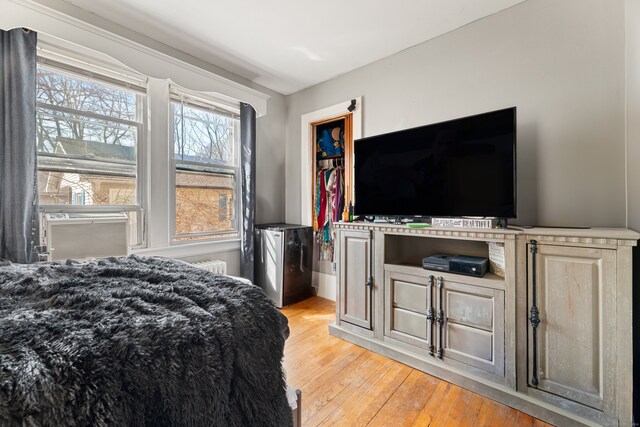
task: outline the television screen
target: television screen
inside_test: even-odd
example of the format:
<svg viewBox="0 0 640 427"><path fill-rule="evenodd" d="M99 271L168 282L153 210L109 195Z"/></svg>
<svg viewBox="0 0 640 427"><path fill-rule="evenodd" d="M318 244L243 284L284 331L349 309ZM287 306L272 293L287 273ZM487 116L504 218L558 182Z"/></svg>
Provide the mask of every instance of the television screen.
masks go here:
<svg viewBox="0 0 640 427"><path fill-rule="evenodd" d="M354 214L359 215L396 216L463 216L516 218L516 107L400 131L354 140Z"/></svg>

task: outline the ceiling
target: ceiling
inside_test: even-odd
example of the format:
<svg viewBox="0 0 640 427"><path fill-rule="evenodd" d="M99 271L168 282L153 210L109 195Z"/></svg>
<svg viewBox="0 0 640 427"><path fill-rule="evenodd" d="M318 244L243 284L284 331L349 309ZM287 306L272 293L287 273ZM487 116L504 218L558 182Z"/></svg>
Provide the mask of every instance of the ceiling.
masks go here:
<svg viewBox="0 0 640 427"><path fill-rule="evenodd" d="M63 0L68 3L206 61L261 85L286 95L320 83L428 40L519 3L525 0L402 0L393 5L387 0L314 1L304 0L232 0L223 2L211 0Z"/></svg>

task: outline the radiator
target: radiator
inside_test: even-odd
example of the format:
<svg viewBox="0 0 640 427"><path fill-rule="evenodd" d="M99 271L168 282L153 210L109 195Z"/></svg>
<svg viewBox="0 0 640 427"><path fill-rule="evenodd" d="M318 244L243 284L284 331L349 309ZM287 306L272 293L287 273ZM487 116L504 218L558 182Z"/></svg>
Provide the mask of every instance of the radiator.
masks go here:
<svg viewBox="0 0 640 427"><path fill-rule="evenodd" d="M226 274L227 270L227 262L220 260L211 260L207 261L193 263L194 266L214 273L222 274Z"/></svg>

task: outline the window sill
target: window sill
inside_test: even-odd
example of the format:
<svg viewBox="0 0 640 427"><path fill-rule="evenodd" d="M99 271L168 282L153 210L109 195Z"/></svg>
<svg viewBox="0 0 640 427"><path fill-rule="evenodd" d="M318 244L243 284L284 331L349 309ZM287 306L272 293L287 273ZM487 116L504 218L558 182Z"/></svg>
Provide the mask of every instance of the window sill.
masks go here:
<svg viewBox="0 0 640 427"><path fill-rule="evenodd" d="M187 243L165 247L137 249L132 249L129 253L144 256L160 256L178 258L226 252L240 250L241 242L238 238L221 241L212 241L192 243Z"/></svg>

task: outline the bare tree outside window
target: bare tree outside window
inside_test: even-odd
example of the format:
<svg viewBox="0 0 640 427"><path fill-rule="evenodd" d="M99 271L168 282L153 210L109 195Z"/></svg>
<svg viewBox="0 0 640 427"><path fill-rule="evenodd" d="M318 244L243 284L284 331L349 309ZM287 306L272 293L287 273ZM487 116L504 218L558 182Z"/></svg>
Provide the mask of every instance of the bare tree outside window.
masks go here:
<svg viewBox="0 0 640 427"><path fill-rule="evenodd" d="M135 127L112 121L116 119L137 123L137 98L135 93L117 89L101 84L61 74L40 66L37 75L37 99L39 113L37 117L38 143L39 152L55 154L58 138L62 138L78 141L86 141L132 147L136 145ZM82 114L89 113L90 117Z"/></svg>
<svg viewBox="0 0 640 427"><path fill-rule="evenodd" d="M234 160L233 144L234 130L234 119L180 104L174 103L174 136L175 158L179 161L213 164L225 164L232 165Z"/></svg>

